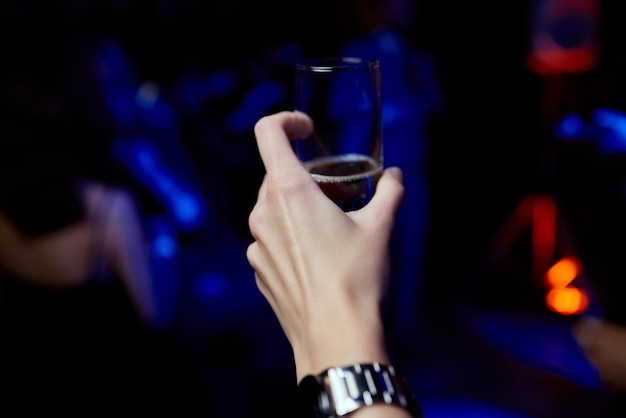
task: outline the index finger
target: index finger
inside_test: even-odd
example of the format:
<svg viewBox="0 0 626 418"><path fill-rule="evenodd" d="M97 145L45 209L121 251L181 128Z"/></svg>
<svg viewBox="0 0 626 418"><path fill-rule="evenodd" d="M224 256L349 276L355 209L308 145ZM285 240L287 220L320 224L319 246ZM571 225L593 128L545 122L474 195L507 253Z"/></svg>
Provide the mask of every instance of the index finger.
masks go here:
<svg viewBox="0 0 626 418"><path fill-rule="evenodd" d="M258 148L266 170L268 174L274 175L276 171L292 171L296 166L303 167L295 155L290 140L301 137L303 138L309 135L313 129L313 124L311 119L302 112L294 112L284 111L261 118L255 125L254 130Z"/></svg>

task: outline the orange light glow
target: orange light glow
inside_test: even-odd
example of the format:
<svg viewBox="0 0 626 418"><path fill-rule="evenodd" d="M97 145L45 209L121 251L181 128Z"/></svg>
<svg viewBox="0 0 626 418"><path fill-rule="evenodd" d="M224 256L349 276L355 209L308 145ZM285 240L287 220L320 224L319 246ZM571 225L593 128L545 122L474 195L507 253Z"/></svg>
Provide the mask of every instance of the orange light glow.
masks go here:
<svg viewBox="0 0 626 418"><path fill-rule="evenodd" d="M587 309L589 301L587 294L582 290L574 287L553 288L546 294L546 305L552 310L563 315L568 315L581 314Z"/></svg>
<svg viewBox="0 0 626 418"><path fill-rule="evenodd" d="M545 273L545 281L547 286L559 288L564 288L572 282L580 272L581 267L580 262L575 256L565 256L558 261Z"/></svg>

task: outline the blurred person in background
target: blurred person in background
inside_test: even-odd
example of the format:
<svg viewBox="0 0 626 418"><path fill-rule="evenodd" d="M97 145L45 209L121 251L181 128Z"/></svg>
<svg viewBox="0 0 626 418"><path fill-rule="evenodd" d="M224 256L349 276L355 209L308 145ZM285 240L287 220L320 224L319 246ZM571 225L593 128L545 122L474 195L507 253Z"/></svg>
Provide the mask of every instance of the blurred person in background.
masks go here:
<svg viewBox="0 0 626 418"><path fill-rule="evenodd" d="M573 331L577 341L587 356L590 362L595 366L604 385L612 392L626 396L626 326L613 322L591 317L581 319L574 324ZM626 400L623 399L624 405L626 412Z"/></svg>
<svg viewBox="0 0 626 418"><path fill-rule="evenodd" d="M0 146L0 379L3 389L0 415L9 416L16 410L22 416L40 412L87 416L108 416L119 413L186 413L210 410L208 396L199 392L197 371L184 347L169 334L159 303L155 281L150 270L141 209L130 186L108 181L116 167L107 160L113 125L96 87L89 66L80 53L80 40L60 34L55 25L63 22L40 16L30 22L21 21L7 54L2 139Z"/></svg>

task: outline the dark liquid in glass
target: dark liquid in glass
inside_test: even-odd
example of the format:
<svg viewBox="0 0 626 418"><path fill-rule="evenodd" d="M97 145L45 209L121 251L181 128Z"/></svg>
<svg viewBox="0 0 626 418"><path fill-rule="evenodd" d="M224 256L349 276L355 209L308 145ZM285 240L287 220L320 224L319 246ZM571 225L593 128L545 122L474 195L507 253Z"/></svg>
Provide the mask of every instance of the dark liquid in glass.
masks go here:
<svg viewBox="0 0 626 418"><path fill-rule="evenodd" d="M370 201L374 193L376 185L382 174L382 166L370 157L356 154L349 154L337 156L325 157L305 162L305 166L319 184L324 193L344 211L351 211L360 209Z"/></svg>

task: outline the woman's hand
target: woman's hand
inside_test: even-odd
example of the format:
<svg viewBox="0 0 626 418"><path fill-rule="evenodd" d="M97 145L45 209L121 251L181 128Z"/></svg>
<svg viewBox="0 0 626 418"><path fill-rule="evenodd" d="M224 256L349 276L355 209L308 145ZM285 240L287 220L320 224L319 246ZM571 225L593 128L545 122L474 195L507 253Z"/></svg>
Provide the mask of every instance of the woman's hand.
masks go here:
<svg viewBox="0 0 626 418"><path fill-rule="evenodd" d="M312 121L300 112L281 112L263 118L255 125L255 133L260 154L266 169L266 174L258 194L258 200L249 217L250 231L255 240L248 248L247 257L254 270L258 287L271 306L292 346L299 380L307 374L317 374L329 367L361 362L389 362L384 343L381 310L388 284L388 245L396 214L404 194L401 171L397 168L388 168L378 183L374 197L364 208L353 212L344 212L322 192L318 185L294 154L290 139L306 136L312 129Z"/></svg>

